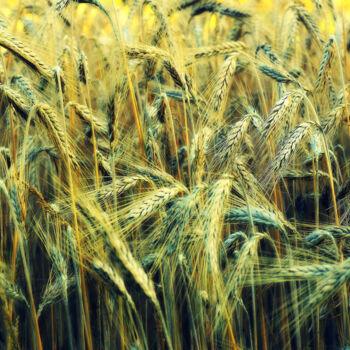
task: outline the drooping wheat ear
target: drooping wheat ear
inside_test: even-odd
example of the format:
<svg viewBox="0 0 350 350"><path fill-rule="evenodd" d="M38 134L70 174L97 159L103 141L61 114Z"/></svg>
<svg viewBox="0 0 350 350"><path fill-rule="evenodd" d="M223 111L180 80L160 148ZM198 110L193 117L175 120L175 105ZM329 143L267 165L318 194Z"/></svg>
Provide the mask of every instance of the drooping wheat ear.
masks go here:
<svg viewBox="0 0 350 350"><path fill-rule="evenodd" d="M9 27L10 26L8 21L5 17L1 16L0 17L0 28L4 28L5 29Z"/></svg>
<svg viewBox="0 0 350 350"><path fill-rule="evenodd" d="M223 143L220 150L219 157L221 163L225 162L232 156L236 153L244 137L250 123L250 119L252 115L245 115L242 119L237 122L231 127L226 136L226 138Z"/></svg>
<svg viewBox="0 0 350 350"><path fill-rule="evenodd" d="M301 86L300 84L293 76L286 72L284 72L280 70L275 67L271 67L263 65L259 65L258 67L261 72L267 76L280 83L293 83L297 85L297 86Z"/></svg>
<svg viewBox="0 0 350 350"><path fill-rule="evenodd" d="M328 0L327 3L328 6L332 14L334 21L336 20L336 16L335 9L334 5L333 0Z"/></svg>
<svg viewBox="0 0 350 350"><path fill-rule="evenodd" d="M212 188L210 198L209 196L207 207L203 214L203 218L205 239L204 243L205 247L205 251L208 261L208 271L211 272L215 282L220 282L217 280L219 277L219 263L218 256L219 252L218 247L221 240L221 230L223 222L222 218L224 217L225 213L227 200L230 193L232 182L232 178L223 178L214 183Z"/></svg>
<svg viewBox="0 0 350 350"><path fill-rule="evenodd" d="M199 197L207 187L206 184L194 187L191 192L186 196L179 198L167 212L167 216L163 223L161 230L161 236L156 238L157 244L165 240L167 241L167 245L165 255L172 255L186 238L186 229L190 227L191 222L198 212L198 208L197 208Z"/></svg>
<svg viewBox="0 0 350 350"><path fill-rule="evenodd" d="M205 12L218 13L221 15L223 15L237 19L241 19L251 17L251 15L250 14L234 8L228 7L214 1L206 1L208 2L200 3L192 8L191 17L193 17L201 14Z"/></svg>
<svg viewBox="0 0 350 350"><path fill-rule="evenodd" d="M155 120L156 116L159 121L159 122L164 123L165 121L165 111L164 96L162 93L160 96L155 99L154 100L151 106L148 107L145 112L145 119Z"/></svg>
<svg viewBox="0 0 350 350"><path fill-rule="evenodd" d="M334 249L334 254L336 259L339 259L339 252L337 244L335 238L328 232L324 230L316 230L309 234L305 237L306 245L315 247L321 245L327 238L332 242Z"/></svg>
<svg viewBox="0 0 350 350"><path fill-rule="evenodd" d="M30 108L30 106L27 100L21 95L17 92L6 85L4 85L0 83L0 90L18 113L26 120L27 120Z"/></svg>
<svg viewBox="0 0 350 350"><path fill-rule="evenodd" d="M16 86L22 95L24 95L29 102L30 105L33 105L37 99L34 90L30 81L30 80L24 77L25 76L12 76L10 82L11 82L11 86Z"/></svg>
<svg viewBox="0 0 350 350"><path fill-rule="evenodd" d="M126 27L127 27L131 26L131 22L134 18L137 11L138 9L139 11L139 6L141 5L141 1L139 0L133 0L129 7L128 15L126 23Z"/></svg>
<svg viewBox="0 0 350 350"><path fill-rule="evenodd" d="M149 4L160 23L160 30L166 37L168 42L167 43L171 49L173 46L173 44L170 39L170 36L168 28L168 22L166 18L166 14L164 13L163 12L163 7L154 0L144 0L142 5Z"/></svg>
<svg viewBox="0 0 350 350"><path fill-rule="evenodd" d="M138 175L142 175L148 177L157 184L177 185L177 182L175 178L168 173L164 171L162 171L154 167L148 167L136 165L131 164L131 169L133 169Z"/></svg>
<svg viewBox="0 0 350 350"><path fill-rule="evenodd" d="M117 178L116 183L116 189L115 187L114 189L112 184L104 186L99 189L98 194L99 198L104 199L114 198L113 197L115 193L118 197L120 195L137 184L142 181L147 182L151 182L150 178L141 175L137 175L135 176L129 176L121 177Z"/></svg>
<svg viewBox="0 0 350 350"><path fill-rule="evenodd" d="M285 48L283 53L283 57L284 61L288 61L292 56L295 52L294 48L294 44L297 36L296 32L298 28L299 22L296 14L295 11L289 11L287 12L291 14L291 22L289 27L287 31L288 35L287 36Z"/></svg>
<svg viewBox="0 0 350 350"><path fill-rule="evenodd" d="M54 6L55 10L59 12L60 12L67 7L71 0L56 0L53 6Z"/></svg>
<svg viewBox="0 0 350 350"><path fill-rule="evenodd" d="M170 55L168 52L157 47L145 45L140 45L136 46L125 46L125 51L127 55L130 59L156 60L165 59L163 60L168 60L170 59Z"/></svg>
<svg viewBox="0 0 350 350"><path fill-rule="evenodd" d="M190 95L189 99L182 91L176 90L167 90L163 91L162 89L155 87L157 86L152 86L152 93L155 94L159 94L164 93L163 97L164 99L164 95L168 97L170 99L181 102L185 101L187 103L195 103L195 99L193 99ZM198 95L197 100L197 101L203 103L204 105L204 102ZM156 102L155 100L154 103Z"/></svg>
<svg viewBox="0 0 350 350"><path fill-rule="evenodd" d="M91 263L92 267L107 285L109 285L115 293L121 293L126 300L132 308L133 310L137 310L131 296L127 290L123 279L118 273L118 272L105 262L103 262L97 258L94 258Z"/></svg>
<svg viewBox="0 0 350 350"><path fill-rule="evenodd" d="M168 59L170 60L163 60L163 65L164 67L168 72L173 80L175 84L182 88L183 88L187 85L186 84L185 76L184 76L180 73L172 59Z"/></svg>
<svg viewBox="0 0 350 350"><path fill-rule="evenodd" d="M259 133L262 133L264 121L262 117L258 114L256 113L252 113L251 122L252 126L256 129L257 129Z"/></svg>
<svg viewBox="0 0 350 350"><path fill-rule="evenodd" d="M78 65L79 81L86 85L88 80L89 74L87 58L84 52L81 52L78 59Z"/></svg>
<svg viewBox="0 0 350 350"><path fill-rule="evenodd" d="M257 233L247 239L244 244L240 250L239 255L235 268L231 273L227 280L225 298L226 299L233 297L234 298L232 307L235 311L239 297L240 298L242 290L249 273L256 262L258 246L260 241L264 239L269 237L265 234ZM226 303L222 304L226 306Z"/></svg>
<svg viewBox="0 0 350 350"><path fill-rule="evenodd" d="M4 293L8 298L17 301L24 302L27 307L29 308L29 304L28 304L27 300L22 292L16 285L11 282L10 283L11 279L2 272L0 272L0 293Z"/></svg>
<svg viewBox="0 0 350 350"><path fill-rule="evenodd" d="M279 150L275 157L272 159L272 163L270 169L270 174L276 175L288 165L291 159L295 153L297 147L310 130L311 129L318 129L319 127L313 122L305 122L298 125L289 135L285 140L282 146Z"/></svg>
<svg viewBox="0 0 350 350"><path fill-rule="evenodd" d="M116 106L118 106L120 101L122 100L122 96L127 96L128 92L128 88L126 75L124 74L121 79L117 81L115 85L113 90L108 99L107 107L108 125L108 137L113 150L115 147L116 142L118 139L118 112Z"/></svg>
<svg viewBox="0 0 350 350"><path fill-rule="evenodd" d="M40 154L44 152L52 159L55 160L59 159L59 154L56 152L55 147L51 146L43 147L38 147L34 146L29 149L26 155L26 157L25 161L29 163L31 162L35 162L35 161Z"/></svg>
<svg viewBox="0 0 350 350"><path fill-rule="evenodd" d="M51 80L54 76L53 70L39 59L30 49L21 42L15 38L10 35L7 31L0 27L0 45L10 51L35 71L42 75L44 77Z"/></svg>
<svg viewBox="0 0 350 350"><path fill-rule="evenodd" d="M288 169L282 173L282 177L288 179L292 180L303 179L313 179L313 178L315 174L312 170L306 170L292 169ZM320 170L318 170L317 175L320 177L324 177L328 178L329 176L329 174Z"/></svg>
<svg viewBox="0 0 350 350"><path fill-rule="evenodd" d="M152 129L148 129L147 132L145 151L146 151L146 157L149 163L156 165L154 166L160 166L161 168L165 168L162 164L160 149L160 148L154 136Z"/></svg>
<svg viewBox="0 0 350 350"><path fill-rule="evenodd" d="M234 25L229 36L229 40L236 41L237 41L242 37L243 33L243 31L244 21L240 20L236 20L238 21L235 21Z"/></svg>
<svg viewBox="0 0 350 350"><path fill-rule="evenodd" d="M333 81L333 80L329 74L327 79L328 85L328 93L330 104L330 105L332 109L336 107L337 102L337 98L335 88Z"/></svg>
<svg viewBox="0 0 350 350"><path fill-rule="evenodd" d="M241 241L245 242L248 239L246 234L245 233L241 231L237 231L237 232L232 233L227 237L223 243L226 251L227 253L235 246L237 242L241 242Z"/></svg>
<svg viewBox="0 0 350 350"><path fill-rule="evenodd" d="M194 53L185 61L187 62L191 62L193 61L193 57L196 59L207 57L211 57L221 55L233 54L232 53L241 51L247 48L247 47L243 42L239 41L232 41L230 42L225 42L221 44L215 45L214 46L202 47L194 49Z"/></svg>
<svg viewBox="0 0 350 350"><path fill-rule="evenodd" d="M117 30L108 11L107 10L99 1L100 0L78 0L77 2L80 4L88 4L97 7L107 18L112 28L113 32L114 35L117 41L119 41L119 38Z"/></svg>
<svg viewBox="0 0 350 350"><path fill-rule="evenodd" d="M244 161L241 157L234 157L233 167L233 173L237 175L236 177L238 178L240 184L242 181L246 184L249 191L255 191L259 186L258 180L255 177L252 173L248 170Z"/></svg>
<svg viewBox="0 0 350 350"><path fill-rule="evenodd" d="M321 9L323 7L322 4L321 0L312 0L315 5L318 9Z"/></svg>
<svg viewBox="0 0 350 350"><path fill-rule="evenodd" d="M265 285L271 283L281 283L289 281L294 281L303 280L310 281L317 280L323 277L328 273L334 270L335 266L332 264L310 264L312 265L285 267L271 268L267 267L266 269L264 268L259 271L259 276L255 279L254 283L262 284Z"/></svg>
<svg viewBox="0 0 350 350"><path fill-rule="evenodd" d="M11 164L11 153L9 148L7 147L0 146L0 156L3 157L8 166L8 168Z"/></svg>
<svg viewBox="0 0 350 350"><path fill-rule="evenodd" d="M138 203L135 203L133 208L129 211L126 217L128 221L138 220L136 221L142 220L146 218L161 208L168 202L181 192L186 192L185 188L180 185L176 187L168 187L170 188L165 187L158 190L148 196L144 199Z"/></svg>
<svg viewBox="0 0 350 350"><path fill-rule="evenodd" d="M177 6L175 9L175 10L179 11L187 9L187 8L195 5L202 0L182 0ZM170 10L168 15L170 16L173 12L174 11Z"/></svg>
<svg viewBox="0 0 350 350"><path fill-rule="evenodd" d="M287 93L279 100L276 103L273 107L267 119L264 124L262 131L262 135L266 138L274 134L275 131L277 131L279 125L287 118L291 118L293 113L295 112L298 106L302 100L302 95L297 91L292 91Z"/></svg>
<svg viewBox="0 0 350 350"><path fill-rule="evenodd" d="M62 70L64 75L70 71L70 66L72 57L71 48L68 46L64 46L60 55L58 58L58 65Z"/></svg>
<svg viewBox="0 0 350 350"><path fill-rule="evenodd" d="M346 109L345 105L340 105L340 106L334 109L330 112L326 118L321 121L321 125L324 133L327 135L331 136L339 130L339 127L345 115Z"/></svg>
<svg viewBox="0 0 350 350"><path fill-rule="evenodd" d="M317 230L310 233L305 237L305 241L307 245L312 246L316 246L321 244L326 238L334 239L330 233L326 231L322 230Z"/></svg>
<svg viewBox="0 0 350 350"><path fill-rule="evenodd" d="M63 292L64 292L64 288L62 283L62 279L57 277L54 281L55 282L49 282L46 287L44 292L41 298L41 302L38 307L37 314L38 319L41 315L46 306L50 305L59 301L64 297ZM71 277L67 279L67 283L66 284L68 289L75 284L75 279Z"/></svg>
<svg viewBox="0 0 350 350"><path fill-rule="evenodd" d="M181 169L187 159L187 147L184 145L179 148L174 156L171 161L170 167L171 167L172 172L176 172L178 170L176 169Z"/></svg>
<svg viewBox="0 0 350 350"><path fill-rule="evenodd" d="M232 223L250 223L250 217L249 212L250 211L251 216L253 221L253 224L262 225L269 227L273 227L285 232L286 231L285 224L275 213L261 208L250 207L248 212L248 207L240 207L242 208L230 209L226 211L225 218L225 222Z"/></svg>
<svg viewBox="0 0 350 350"><path fill-rule="evenodd" d="M213 104L214 111L218 111L222 105L223 102L227 96L229 91L229 84L233 75L234 75L236 69L236 65L238 57L238 53L234 53L227 57L222 65L218 74L217 82L214 89Z"/></svg>
<svg viewBox="0 0 350 350"><path fill-rule="evenodd" d="M263 51L265 55L269 58L270 62L276 64L281 64L281 61L275 52L273 51L271 46L266 44L267 43L262 43L264 44L259 45L256 50L255 52L255 56L257 56L259 52L259 51Z"/></svg>
<svg viewBox="0 0 350 350"><path fill-rule="evenodd" d="M31 186L27 183L23 181L23 184L29 192L35 196L38 202L43 209L44 210L51 215L57 219L60 219L59 213L59 209L56 205L55 203L48 203L44 198L41 192L39 192L37 188L33 186ZM63 222L62 220L62 224L67 224Z"/></svg>
<svg viewBox="0 0 350 350"><path fill-rule="evenodd" d="M315 234L320 234L320 235L324 233L329 235L335 238L336 239L346 239L350 238L350 226L325 226L318 230L313 231L308 237L311 235Z"/></svg>
<svg viewBox="0 0 350 350"><path fill-rule="evenodd" d="M147 297L151 300L153 304L160 308L153 282L148 276L133 256L126 244L119 239L116 234L114 234L109 236L109 241L111 246L114 250L117 259L120 260L123 265L132 276L141 288Z"/></svg>
<svg viewBox="0 0 350 350"><path fill-rule="evenodd" d="M10 199L12 208L13 208L16 219L19 224L22 220L21 213L20 203L16 187L15 185L12 185L9 190Z"/></svg>
<svg viewBox="0 0 350 350"><path fill-rule="evenodd" d="M346 283L350 282L350 259L346 259L345 261L334 266L330 271L320 278L317 288L312 294L307 297L306 303L303 309L303 321L319 306L325 301L329 299L333 295Z"/></svg>
<svg viewBox="0 0 350 350"><path fill-rule="evenodd" d="M81 119L83 121L90 126L92 122L94 127L95 132L106 137L107 137L108 133L107 128L107 124L105 123L100 119L91 114L88 106L80 104L76 102L70 101L70 103L69 101L64 109L73 108L77 114Z"/></svg>
<svg viewBox="0 0 350 350"><path fill-rule="evenodd" d="M154 285L152 281L148 276L137 260L135 259L127 245L113 232L113 234L109 234L108 241L117 259L131 275L135 281L140 287L145 295L145 296L149 298L161 320L162 325L167 344L170 350L174 349L167 329L163 315L159 301L158 301Z"/></svg>
<svg viewBox="0 0 350 350"><path fill-rule="evenodd" d="M35 110L42 124L48 132L49 136L61 155L62 159L67 159L64 157L68 156L72 162L73 166L77 166L78 161L72 150L70 146L65 144L65 138L64 133L58 120L55 112L49 105L43 104L38 104L33 107Z"/></svg>
<svg viewBox="0 0 350 350"><path fill-rule="evenodd" d="M334 39L335 38L331 37L325 46L322 59L317 78L315 85L315 92L322 92L326 86L327 80L334 56L335 49L334 44Z"/></svg>
<svg viewBox="0 0 350 350"><path fill-rule="evenodd" d="M316 24L313 20L312 18L303 7L299 6L293 6L293 9L296 13L298 19L305 27L311 36L315 41L321 50L323 46L324 41L323 41L319 30Z"/></svg>
<svg viewBox="0 0 350 350"><path fill-rule="evenodd" d="M340 89L340 90L337 95L336 104L337 105L348 103L349 96L349 92L350 84L348 83L343 87L345 88Z"/></svg>
<svg viewBox="0 0 350 350"><path fill-rule="evenodd" d="M53 246L52 248L51 246L49 253L51 258L53 262L53 266L56 276L60 277L62 280L64 285L65 283L66 285L68 274L68 270L66 262L61 252L58 248Z"/></svg>
<svg viewBox="0 0 350 350"><path fill-rule="evenodd" d="M192 172L197 175L198 184L202 181L202 173L205 161L205 156L208 155L210 140L213 136L213 133L211 129L206 127L200 129L199 132L194 135L191 144L191 149L190 160Z"/></svg>

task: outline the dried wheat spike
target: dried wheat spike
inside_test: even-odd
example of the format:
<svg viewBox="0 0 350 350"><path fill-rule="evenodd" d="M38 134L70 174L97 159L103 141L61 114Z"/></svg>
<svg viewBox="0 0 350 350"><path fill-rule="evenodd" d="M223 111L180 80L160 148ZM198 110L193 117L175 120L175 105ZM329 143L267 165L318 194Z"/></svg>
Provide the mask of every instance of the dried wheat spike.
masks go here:
<svg viewBox="0 0 350 350"><path fill-rule="evenodd" d="M64 297L63 293L64 289L61 278L57 277L54 281L55 282L50 282L48 283L42 296L41 297L41 302L39 305L37 312L38 319L41 315L46 306L50 305L59 301ZM67 289L68 289L75 284L75 279L71 277L72 278L68 278L67 283Z"/></svg>
<svg viewBox="0 0 350 350"><path fill-rule="evenodd" d="M209 2L200 3L193 7L191 14L191 17L193 17L201 14L205 12L218 13L225 16L231 17L237 19L242 19L247 18L252 16L250 14L237 9L225 6L222 4L212 1L207 1Z"/></svg>
<svg viewBox="0 0 350 350"><path fill-rule="evenodd" d="M334 55L335 50L334 43L334 38L330 38L326 45L324 50L322 59L317 78L315 85L315 91L319 92L323 91L325 87L327 82L327 78L329 73Z"/></svg>
<svg viewBox="0 0 350 350"><path fill-rule="evenodd" d="M344 105L340 105L340 106L334 109L328 114L326 118L324 118L321 122L321 126L325 134L331 136L339 130L339 127L344 118L346 112L346 108Z"/></svg>
<svg viewBox="0 0 350 350"><path fill-rule="evenodd" d="M299 21L302 23L320 48L322 48L323 44L324 41L322 40L320 32L317 26L311 17L307 12L304 7L298 6L294 6L291 8L293 8L297 15Z"/></svg>
<svg viewBox="0 0 350 350"><path fill-rule="evenodd" d="M116 181L116 186L117 187L113 188L113 184L107 185L99 189L98 194L99 198L104 199L113 198L113 197L115 193L118 197L120 195L137 184L142 181L146 182L150 182L151 181L148 177L140 175L134 175L136 176L131 176L119 177Z"/></svg>
<svg viewBox="0 0 350 350"><path fill-rule="evenodd" d="M271 63L278 64L278 65L282 63L281 62L276 53L273 51L271 46L266 44L267 43L264 43L260 45L256 48L255 55L256 57L261 49L264 53L269 59Z"/></svg>
<svg viewBox="0 0 350 350"><path fill-rule="evenodd" d="M38 104L33 107L35 109L40 121L48 131L48 134L54 144L57 148L61 155L62 159L65 159L66 156L68 156L73 165L76 166L78 165L78 161L72 150L71 146L65 142L66 140L63 129L62 129L55 112L49 105L43 104Z"/></svg>
<svg viewBox="0 0 350 350"><path fill-rule="evenodd" d="M12 76L10 82L11 82L11 86L13 86L17 87L21 94L25 96L31 106L34 104L37 99L36 94L33 89L31 81L23 76L17 75L19 76Z"/></svg>
<svg viewBox="0 0 350 350"><path fill-rule="evenodd" d="M251 115L245 115L244 117L233 125L228 132L226 138L222 143L219 155L220 161L222 163L228 160L230 156L236 153L244 137L249 126L250 122Z"/></svg>
<svg viewBox="0 0 350 350"><path fill-rule="evenodd" d="M116 289L115 292L121 293L133 309L136 310L135 305L130 294L129 293L122 278L115 269L113 269L108 263L104 262L97 258L94 258L91 263L92 267L105 282L114 289Z"/></svg>
<svg viewBox="0 0 350 350"><path fill-rule="evenodd" d="M27 120L30 108L30 105L28 101L20 94L11 88L6 85L0 84L0 91L3 93L14 108L25 120Z"/></svg>
<svg viewBox="0 0 350 350"><path fill-rule="evenodd" d="M205 235L205 250L208 260L208 269L213 275L216 280L219 276L218 246L221 239L221 228L223 224L222 218L225 216L226 204L232 185L232 179L223 177L214 184L211 190L211 194L209 198L207 207L203 214L203 223Z"/></svg>
<svg viewBox="0 0 350 350"><path fill-rule="evenodd" d="M164 59L169 61L170 57L169 53L157 47L144 45L139 45L137 46L127 46L125 47L125 51L129 58L134 59L155 60L159 60Z"/></svg>
<svg viewBox="0 0 350 350"><path fill-rule="evenodd" d="M55 10L59 12L60 12L68 6L71 0L56 0L54 6Z"/></svg>
<svg viewBox="0 0 350 350"><path fill-rule="evenodd" d="M50 79L54 78L54 74L52 69L44 63L26 46L21 42L15 38L10 35L6 30L0 28L0 45L10 51L19 58L30 67L44 77Z"/></svg>
<svg viewBox="0 0 350 350"><path fill-rule="evenodd" d="M238 54L234 53L227 57L221 67L218 76L217 82L214 89L213 105L214 111L218 111L226 97L228 93L228 89L231 78L235 72L236 68L236 63L238 58Z"/></svg>
<svg viewBox="0 0 350 350"><path fill-rule="evenodd" d="M24 302L27 307L29 307L29 305L26 298L25 297L22 292L14 283L10 282L10 278L4 274L5 273L0 272L0 292L2 292L9 298L13 300Z"/></svg>
<svg viewBox="0 0 350 350"><path fill-rule="evenodd" d="M166 203L172 199L181 192L185 190L180 186L177 187L167 188L162 188L151 194L139 203L136 203L134 208L130 210L127 215L127 219L131 221L132 220L138 220L143 219L154 213L156 211L163 207Z"/></svg>
<svg viewBox="0 0 350 350"><path fill-rule="evenodd" d="M107 129L107 123L105 123L98 118L92 114L90 113L90 109L85 105L80 104L76 102L71 101L66 104L65 109L72 108L76 111L77 115L81 118L81 120L88 124L90 127L92 122L95 132L103 136L107 137L108 132Z"/></svg>
<svg viewBox="0 0 350 350"><path fill-rule="evenodd" d="M213 56L230 54L232 53L241 51L247 48L247 47L243 42L237 41L233 41L231 42L227 42L220 44L212 46L204 47L202 47L195 49L193 55L189 57L187 61L191 63L193 58L197 59L205 57L213 57Z"/></svg>
<svg viewBox="0 0 350 350"><path fill-rule="evenodd" d="M296 109L300 103L302 99L302 95L297 91L288 92L283 96L276 103L273 107L267 119L264 124L262 131L262 135L266 138L275 132L280 124L287 118L291 118Z"/></svg>
<svg viewBox="0 0 350 350"><path fill-rule="evenodd" d="M294 154L298 145L299 145L302 140L312 128L317 128L316 124L312 122L305 122L298 125L289 135L285 140L282 146L279 150L275 157L273 158L270 173L277 175L280 171L286 167Z"/></svg>

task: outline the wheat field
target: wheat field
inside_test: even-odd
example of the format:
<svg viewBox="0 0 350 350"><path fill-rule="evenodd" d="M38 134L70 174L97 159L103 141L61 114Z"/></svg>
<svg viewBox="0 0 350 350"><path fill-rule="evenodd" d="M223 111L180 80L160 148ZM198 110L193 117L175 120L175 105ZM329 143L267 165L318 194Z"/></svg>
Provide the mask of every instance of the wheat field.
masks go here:
<svg viewBox="0 0 350 350"><path fill-rule="evenodd" d="M350 3L346 0L251 0L239 1L173 0L2 0L0 16L0 349L70 350L117 349L206 350L223 349L344 350L350 348L349 285L350 279L350 103Z"/></svg>

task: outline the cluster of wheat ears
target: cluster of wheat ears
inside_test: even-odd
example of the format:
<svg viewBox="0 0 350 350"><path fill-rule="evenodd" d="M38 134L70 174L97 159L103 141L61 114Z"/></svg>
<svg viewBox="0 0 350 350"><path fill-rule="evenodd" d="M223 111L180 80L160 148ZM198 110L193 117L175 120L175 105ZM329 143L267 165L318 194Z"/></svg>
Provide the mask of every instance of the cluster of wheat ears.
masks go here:
<svg viewBox="0 0 350 350"><path fill-rule="evenodd" d="M350 171L348 159L350 153L349 88L350 66L348 48L349 14L331 1L277 1L265 12L258 0L243 3L193 0L129 0L120 5L89 0L53 2L22 0L8 16L0 18L0 224L0 349L235 349L346 349L350 343L349 291L350 273Z"/></svg>

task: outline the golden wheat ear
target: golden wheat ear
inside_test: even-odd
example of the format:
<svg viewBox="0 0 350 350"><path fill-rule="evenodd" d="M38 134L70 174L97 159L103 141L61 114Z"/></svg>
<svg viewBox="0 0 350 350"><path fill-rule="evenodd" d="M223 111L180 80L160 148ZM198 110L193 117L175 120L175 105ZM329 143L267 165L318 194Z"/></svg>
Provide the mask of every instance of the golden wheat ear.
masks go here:
<svg viewBox="0 0 350 350"><path fill-rule="evenodd" d="M11 36L9 32L4 29L0 28L0 45L10 51L31 68L46 79L51 79L54 77L54 73L52 69L38 58L36 54L27 46L17 39Z"/></svg>

